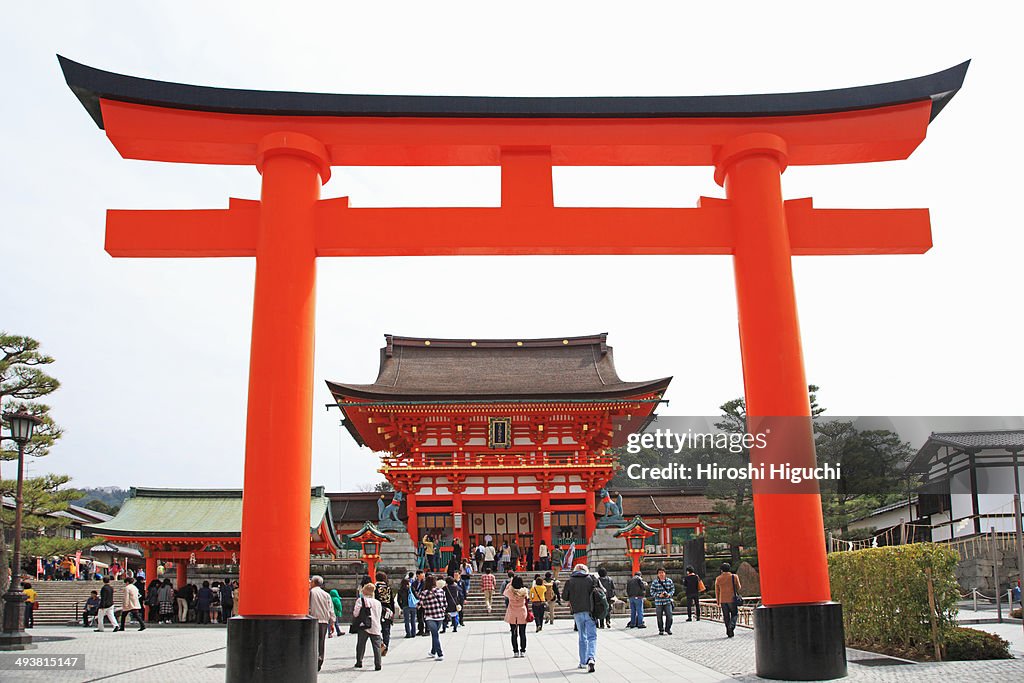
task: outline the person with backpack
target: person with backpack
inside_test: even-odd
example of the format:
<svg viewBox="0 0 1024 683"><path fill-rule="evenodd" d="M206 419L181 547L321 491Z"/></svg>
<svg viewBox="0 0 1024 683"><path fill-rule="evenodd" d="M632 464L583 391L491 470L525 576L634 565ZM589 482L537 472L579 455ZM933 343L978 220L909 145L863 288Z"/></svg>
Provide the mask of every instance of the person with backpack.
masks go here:
<svg viewBox="0 0 1024 683"><path fill-rule="evenodd" d="M398 604L402 610L405 629L405 638L416 638L416 616L418 601L411 587L412 572L408 576L401 581L398 593Z"/></svg>
<svg viewBox="0 0 1024 683"><path fill-rule="evenodd" d="M615 599L615 589L613 581L608 575L607 569L601 566L598 570L599 581L604 589L610 605ZM598 628L611 628L611 610L609 609L607 613L603 618L598 620Z"/></svg>
<svg viewBox="0 0 1024 683"><path fill-rule="evenodd" d="M391 587L386 572L376 570L375 575L376 580L374 597L380 602L382 608L381 619L381 656L386 656L390 645L391 630L395 614L395 602Z"/></svg>
<svg viewBox="0 0 1024 683"><path fill-rule="evenodd" d="M643 579L640 571L637 571L635 575L627 582L626 591L630 609L630 620L626 628L647 628L644 624L644 598L647 593L647 586Z"/></svg>
<svg viewBox="0 0 1024 683"><path fill-rule="evenodd" d="M356 632L357 638L355 655L356 657L355 668L362 668L362 662L367 642L370 642L374 660L374 669L378 671L382 668L381 662L382 652L381 620L384 608L381 603L375 596L377 589L375 584L369 583L361 587L359 598L354 602L352 627Z"/></svg>
<svg viewBox="0 0 1024 683"><path fill-rule="evenodd" d="M659 635L672 635L671 629L673 621L673 598L675 590L673 581L667 577L665 568L661 567L657 573L657 579L650 584L650 595L654 599Z"/></svg>
<svg viewBox="0 0 1024 683"><path fill-rule="evenodd" d="M720 605L723 615L723 621L725 625L727 637L734 637L739 605L744 601L740 593L742 587L737 576L731 572L731 565L725 562L720 565L720 575L716 578L715 585L716 602Z"/></svg>
<svg viewBox="0 0 1024 683"><path fill-rule="evenodd" d="M692 615L693 607L696 606L696 621L701 620L699 594L705 590L705 586L702 580L696 574L693 566L686 566L686 575L683 580L684 587L687 603L687 621L692 621Z"/></svg>
<svg viewBox="0 0 1024 683"><path fill-rule="evenodd" d="M554 624L555 620L555 605L556 597L560 602L559 581L552 579L552 572L548 571L544 576L545 596L546 600L545 617L545 623Z"/></svg>
<svg viewBox="0 0 1024 683"><path fill-rule="evenodd" d="M569 602L578 634L579 660L578 668L587 670L591 673L595 672L596 662L597 638L596 618L602 618L608 607L608 602L600 582L590 574L587 565L580 563L575 565L571 574L562 591L564 599Z"/></svg>

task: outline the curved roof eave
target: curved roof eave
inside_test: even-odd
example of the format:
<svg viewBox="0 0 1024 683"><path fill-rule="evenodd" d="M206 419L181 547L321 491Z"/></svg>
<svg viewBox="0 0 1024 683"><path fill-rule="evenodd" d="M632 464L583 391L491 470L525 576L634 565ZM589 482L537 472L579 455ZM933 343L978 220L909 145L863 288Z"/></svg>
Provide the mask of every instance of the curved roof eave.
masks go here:
<svg viewBox="0 0 1024 683"><path fill-rule="evenodd" d="M885 83L837 89L789 93L697 96L622 97L518 97L363 95L231 89L166 82L114 73L97 69L57 55L67 83L100 129L104 127L100 99L168 108L223 113L291 116L392 117L549 118L675 118L793 116L863 110L930 100L932 121L962 86L970 60L934 74Z"/></svg>
<svg viewBox="0 0 1024 683"><path fill-rule="evenodd" d="M466 395L404 393L400 391L389 391L389 387L373 384L348 384L326 381L329 389L337 401L341 397L363 399L371 403L403 403L426 404L449 403L525 403L538 402L626 400L633 397L654 392L662 392L666 390L673 377L667 377L645 382L623 382L621 388L611 388L606 391L597 391L535 394L522 394L516 398L510 398L510 394L464 394Z"/></svg>

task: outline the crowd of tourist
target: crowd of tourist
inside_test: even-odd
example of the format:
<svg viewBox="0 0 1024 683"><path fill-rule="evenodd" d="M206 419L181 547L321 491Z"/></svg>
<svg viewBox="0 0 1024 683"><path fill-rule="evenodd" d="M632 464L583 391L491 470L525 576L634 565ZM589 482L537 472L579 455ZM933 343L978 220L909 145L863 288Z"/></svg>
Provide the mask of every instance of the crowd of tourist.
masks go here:
<svg viewBox="0 0 1024 683"><path fill-rule="evenodd" d="M504 599L504 620L508 625L514 659L527 656L527 625L532 622L536 634L555 621L556 607L568 603L578 640L579 668L593 673L596 668L598 630L612 627L611 606L619 601L613 580L603 567L594 575L585 564L576 564L564 586L552 571L530 574L509 569L501 577L501 586L491 566L498 567L499 559L491 560L487 545L480 566L467 560L449 562L446 573L418 569L405 575L395 589L385 572L376 572L375 577L364 576L347 611L339 589L323 590L324 578L315 575L310 581L310 613L319 623L318 667L323 665L327 640L349 633L356 635L355 668L363 668L367 645L371 648L374 668L379 671L389 648L393 623L400 619L404 627L404 638L430 637L429 657L436 661L444 661L443 633L464 627L463 610L472 584L471 575L479 573L477 584L488 612L492 612L496 595ZM630 605L630 618L625 628L646 628L643 606L646 598L654 603L659 635L672 635L676 584L662 567L649 585L639 571L626 582L625 593ZM740 583L726 562L715 582L716 599L722 608L728 638L734 634ZM699 596L706 586L691 566L679 583L687 601L687 621L700 620ZM546 552L537 559L549 561L554 553ZM509 564L513 559L509 545ZM347 630L340 625L348 620Z"/></svg>
<svg viewBox="0 0 1024 683"><path fill-rule="evenodd" d="M444 573L422 569L410 572L394 587L383 570L362 578L347 610L340 588L325 590L322 576L310 578L309 614L319 622L318 667L322 667L327 640L350 634L355 635L355 668L362 668L369 644L375 669L379 671L390 646L392 626L401 619L405 638L430 637L429 656L437 662L444 659L442 634L465 627L463 612L475 573L479 576L475 589L480 591L485 609L492 613L496 596L504 600L504 621L508 624L513 658L527 656L527 624L534 623L534 634L555 621L557 608L567 602L578 640L578 668L593 672L596 667L598 630L612 627L612 605L620 602L614 582L602 566L595 575L584 563L575 564L563 586L554 567L557 547L549 551L542 542L536 569L534 575L507 567L522 567L522 562L513 553L514 541L497 552L490 543L482 547L479 562L454 554ZM135 576L125 575L119 621L115 616L114 593L110 576L104 576L101 590L91 592L83 613L83 626L95 625L100 633L108 620L115 631L123 631L131 617L142 631L150 624L196 623L207 624L225 623L233 614L238 587L237 581L190 583L176 590L169 579L154 578L147 583L142 572ZM638 570L626 583L624 595L629 605L629 620L625 628L647 629L644 614L645 599L653 602L659 635L672 635L677 590L684 594L688 621L701 620L699 595L707 589L703 581L689 565L678 586L662 567L649 584ZM715 600L721 608L727 637L734 637L742 586L728 563L723 563L714 584ZM22 583L30 604L38 599L29 582ZM26 626L30 626L32 609L26 610Z"/></svg>
<svg viewBox="0 0 1024 683"><path fill-rule="evenodd" d="M104 632L104 617L108 617L115 631L123 631L129 617L138 624L140 631L145 629L147 624L173 624L177 623L210 624L226 623L229 618L234 615L239 582L232 580L222 581L204 581L199 585L190 582L176 589L169 578L153 579L147 584L143 572L136 575L125 575L122 580L124 587L119 623L115 623L114 613L118 608L114 606L112 581L110 575L102 578L103 585L99 591L92 591L83 608L82 625L87 627L95 623L97 632Z"/></svg>

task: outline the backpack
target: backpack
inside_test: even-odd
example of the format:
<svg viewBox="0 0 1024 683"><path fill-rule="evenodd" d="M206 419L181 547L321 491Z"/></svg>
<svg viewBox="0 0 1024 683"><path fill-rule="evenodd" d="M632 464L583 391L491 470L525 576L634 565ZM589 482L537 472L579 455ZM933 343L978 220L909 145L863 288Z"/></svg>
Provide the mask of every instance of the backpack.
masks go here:
<svg viewBox="0 0 1024 683"><path fill-rule="evenodd" d="M599 581L593 579L591 577L591 616L596 620L601 620L607 618L610 612L610 605L604 588Z"/></svg>

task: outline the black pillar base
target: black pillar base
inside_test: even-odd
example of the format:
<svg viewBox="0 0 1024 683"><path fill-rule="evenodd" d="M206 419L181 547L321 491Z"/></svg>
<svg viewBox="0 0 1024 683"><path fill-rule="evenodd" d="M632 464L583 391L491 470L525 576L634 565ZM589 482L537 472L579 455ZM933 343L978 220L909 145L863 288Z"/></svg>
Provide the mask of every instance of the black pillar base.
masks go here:
<svg viewBox="0 0 1024 683"><path fill-rule="evenodd" d="M292 683L313 683L317 680L318 622L310 617L245 617L237 616L228 620L226 683L278 683L283 680Z"/></svg>
<svg viewBox="0 0 1024 683"><path fill-rule="evenodd" d="M0 651L18 651L36 649L36 645L32 643L32 636L23 631L19 632L0 632Z"/></svg>
<svg viewBox="0 0 1024 683"><path fill-rule="evenodd" d="M32 637L24 630L24 610L28 608L26 601L26 595L18 588L17 590L9 590L3 594L2 621L2 631L0 631L0 651L16 651L33 649L37 646L32 644Z"/></svg>
<svg viewBox="0 0 1024 683"><path fill-rule="evenodd" d="M756 667L757 675L765 678L795 680L828 680L847 676L847 667L841 603L835 602L820 604L804 605L760 606L754 611Z"/></svg>

